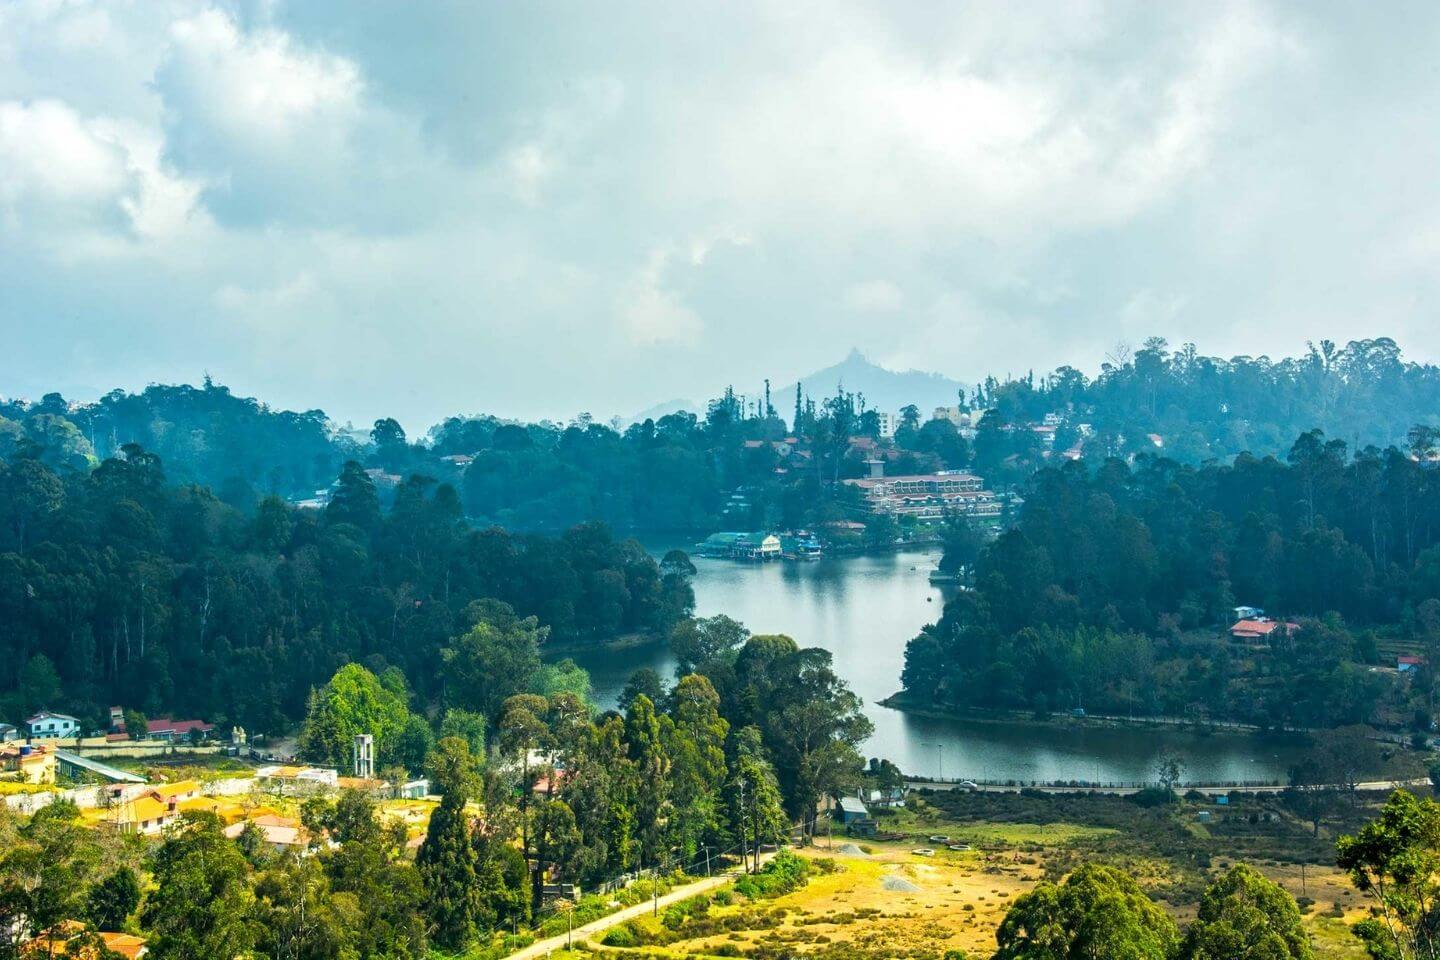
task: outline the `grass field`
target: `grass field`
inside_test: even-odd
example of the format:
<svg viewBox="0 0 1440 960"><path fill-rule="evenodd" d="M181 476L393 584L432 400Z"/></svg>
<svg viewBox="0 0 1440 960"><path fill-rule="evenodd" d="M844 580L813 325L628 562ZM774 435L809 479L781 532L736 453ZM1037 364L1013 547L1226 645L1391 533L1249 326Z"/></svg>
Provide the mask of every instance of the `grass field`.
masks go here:
<svg viewBox="0 0 1440 960"><path fill-rule="evenodd" d="M1304 921L1321 960L1351 960L1365 955L1347 925L1365 914L1366 901L1332 864L1333 837L1345 824L1337 824L1317 838L1275 798L1237 798L1223 807L1198 802L1148 810L1116 797L1039 798L1014 795L929 796L883 819L882 829L906 834L904 841L880 842L836 836L797 853L821 866L804 886L778 897L752 902L742 897L717 897L697 909L702 922L674 924L664 931L664 918L639 921L642 946L592 945L599 952L676 958L722 956L775 960L800 956L816 960L884 960L893 956L938 960L957 950L972 958L988 957L996 947L994 933L1011 902L1043 879L1057 879L1083 861L1100 860L1125 868L1182 924L1190 920L1204 885L1235 862L1246 861L1289 890L1301 904ZM954 852L928 837L933 833L974 848ZM1367 815L1368 806L1352 812L1357 821ZM916 855L917 848L933 849L932 856ZM642 935L657 934L662 946Z"/></svg>

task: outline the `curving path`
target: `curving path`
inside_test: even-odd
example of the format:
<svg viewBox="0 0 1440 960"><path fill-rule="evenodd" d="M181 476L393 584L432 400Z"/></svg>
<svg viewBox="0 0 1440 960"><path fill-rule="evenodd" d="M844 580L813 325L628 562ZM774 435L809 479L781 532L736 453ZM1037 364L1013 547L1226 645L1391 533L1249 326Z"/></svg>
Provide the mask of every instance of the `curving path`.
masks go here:
<svg viewBox="0 0 1440 960"><path fill-rule="evenodd" d="M646 902L627 907L574 929L569 938L577 943L627 921L647 914L656 908L652 902ZM738 870L715 875L674 889L669 893L658 898L658 908L662 910L669 905L729 883L742 874ZM533 960L545 957L556 951L563 950L567 947L567 933L533 943L509 955L510 960ZM774 856L774 852L760 854L761 865Z"/></svg>

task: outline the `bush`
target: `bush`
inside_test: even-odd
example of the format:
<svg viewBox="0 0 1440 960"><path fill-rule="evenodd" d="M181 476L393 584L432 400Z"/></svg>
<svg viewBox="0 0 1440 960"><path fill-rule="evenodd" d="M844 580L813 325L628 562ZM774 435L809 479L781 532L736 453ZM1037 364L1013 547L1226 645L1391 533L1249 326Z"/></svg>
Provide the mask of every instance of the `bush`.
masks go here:
<svg viewBox="0 0 1440 960"><path fill-rule="evenodd" d="M631 925L627 923L611 928L602 939L602 943L607 946L626 948L631 948L639 946L639 939Z"/></svg>
<svg viewBox="0 0 1440 960"><path fill-rule="evenodd" d="M668 907L662 917L661 922L666 929L676 931L693 919L704 918L708 913L711 902L710 898L702 894L679 902Z"/></svg>
<svg viewBox="0 0 1440 960"><path fill-rule="evenodd" d="M1149 787L1141 790L1129 797L1132 803L1145 808L1151 808L1163 806L1176 802L1176 796L1172 791L1156 787Z"/></svg>
<svg viewBox="0 0 1440 960"><path fill-rule="evenodd" d="M790 892L804 884L810 872L810 867L803 859L788 851L781 851L757 873L744 876L735 883L735 890L751 900L780 896Z"/></svg>

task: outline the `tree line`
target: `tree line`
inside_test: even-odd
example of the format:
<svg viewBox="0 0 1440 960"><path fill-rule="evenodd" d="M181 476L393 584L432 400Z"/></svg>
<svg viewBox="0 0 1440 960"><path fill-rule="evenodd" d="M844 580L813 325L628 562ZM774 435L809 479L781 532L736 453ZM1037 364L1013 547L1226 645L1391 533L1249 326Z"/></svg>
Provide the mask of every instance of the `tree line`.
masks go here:
<svg viewBox="0 0 1440 960"><path fill-rule="evenodd" d="M246 512L226 503L205 486L170 483L160 457L132 445L89 471L58 471L32 456L0 463L0 710L16 721L40 707L77 714L89 729L108 726L108 706L116 703L154 714L194 715L256 731L280 731L304 714L309 694L345 663L364 663L379 675L392 665L416 683L415 696L433 699L448 641L468 628L465 611L478 599L498 602L544 625L541 642L581 646L632 633L662 636L693 607L693 594L684 574L667 572L635 542L617 539L601 524L582 524L557 536L523 535L466 524L455 488L415 475L404 481L385 510L370 476L353 460L345 465L325 510L298 509L271 495Z"/></svg>
<svg viewBox="0 0 1440 960"><path fill-rule="evenodd" d="M882 412L839 383L828 397L797 396L780 410L768 400L749 402L727 389L698 413L682 412L621 426L580 414L568 423L511 421L492 414L451 417L413 438L393 418L380 418L368 431L334 423L321 411L280 411L207 380L200 387L155 385L135 394L116 390L92 403L72 403L52 392L36 402L0 401L0 460L29 455L59 471L87 471L132 443L161 456L173 481L210 487L224 502L248 511L267 493L297 500L328 488L346 460L402 478L415 473L453 485L463 511L479 525L557 532L593 519L625 531L686 531L733 527L801 527L848 516L836 480L863 475L868 449L854 449L852 440L881 441L892 474L968 467L1000 487L1019 484L1056 453L1080 446L1091 461L1154 451L1157 436L1167 456L1184 463L1283 453L1292 436L1317 428L1358 448L1402 443L1412 424L1440 425L1440 367L1403 361L1399 347L1389 338L1311 345L1303 356L1288 358L1202 356L1192 343L1172 352L1163 339L1151 338L1138 348L1117 347L1093 378L1069 365L1038 377L988 378L955 402L962 411L984 411L970 440L949 420L915 408ZM1052 446L1030 429L1049 415L1057 425ZM900 416L893 441L881 439L881 412ZM744 489L746 506L737 513L731 494ZM775 447L788 436L798 439L793 452Z"/></svg>

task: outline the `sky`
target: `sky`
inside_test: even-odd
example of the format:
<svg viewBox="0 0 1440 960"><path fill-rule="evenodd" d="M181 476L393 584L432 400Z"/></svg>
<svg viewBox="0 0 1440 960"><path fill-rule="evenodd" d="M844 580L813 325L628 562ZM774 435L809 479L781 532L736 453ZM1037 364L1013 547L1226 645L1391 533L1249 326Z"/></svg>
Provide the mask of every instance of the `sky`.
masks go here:
<svg viewBox="0 0 1440 960"><path fill-rule="evenodd" d="M393 2L341 0L0 0L0 396L93 398L111 389L214 378L240 393L362 424L392 414L414 432L455 412L558 418L633 412L657 402L796 377L838 361L854 346L888 367L936 370L963 381L1072 364L1093 373L1114 345L1157 335L1219 355L1294 355L1310 340L1394 336L1412 359L1440 359L1440 3L986 2Z"/></svg>

